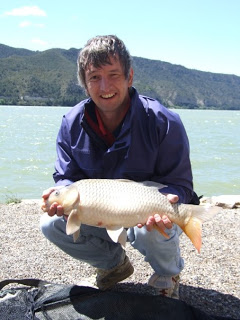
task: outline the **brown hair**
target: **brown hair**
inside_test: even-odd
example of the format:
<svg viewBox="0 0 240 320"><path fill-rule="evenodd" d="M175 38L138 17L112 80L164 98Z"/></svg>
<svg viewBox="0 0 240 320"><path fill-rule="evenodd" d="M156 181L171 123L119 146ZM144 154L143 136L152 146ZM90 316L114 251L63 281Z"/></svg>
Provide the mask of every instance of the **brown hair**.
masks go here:
<svg viewBox="0 0 240 320"><path fill-rule="evenodd" d="M105 36L97 36L88 40L88 41L84 48L80 51L77 62L78 66L78 79L80 84L86 89L85 71L89 64L93 64L94 67L98 68L103 65L110 64L110 56L116 59L118 58L123 68L126 79L129 77L130 70L132 65L132 60L130 55L125 45L122 40L120 40L117 36L111 35L107 35Z"/></svg>

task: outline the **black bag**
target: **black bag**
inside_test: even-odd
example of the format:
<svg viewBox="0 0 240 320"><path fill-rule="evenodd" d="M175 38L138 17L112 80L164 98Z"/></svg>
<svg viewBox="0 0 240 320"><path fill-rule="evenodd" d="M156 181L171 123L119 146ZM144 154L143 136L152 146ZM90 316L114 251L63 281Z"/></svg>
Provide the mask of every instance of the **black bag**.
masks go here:
<svg viewBox="0 0 240 320"><path fill-rule="evenodd" d="M50 283L36 279L24 279L22 280L7 280L0 282L0 320L39 320L43 319L52 320L81 320L94 319L117 320L121 319L126 320L194 320L229 319L231 318L212 317L182 301L157 296L143 295L124 292L110 291L102 291L92 288L73 285L56 284ZM25 285L25 287L16 287L8 289L1 289L9 283L16 283Z"/></svg>

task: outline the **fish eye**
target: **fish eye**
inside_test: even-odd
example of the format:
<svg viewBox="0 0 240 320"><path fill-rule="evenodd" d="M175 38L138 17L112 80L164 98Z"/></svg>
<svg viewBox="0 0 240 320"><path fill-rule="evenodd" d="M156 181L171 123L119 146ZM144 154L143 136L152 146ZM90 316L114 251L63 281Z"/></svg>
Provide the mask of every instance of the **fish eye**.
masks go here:
<svg viewBox="0 0 240 320"><path fill-rule="evenodd" d="M60 191L58 190L55 191L55 196L59 196L60 195Z"/></svg>

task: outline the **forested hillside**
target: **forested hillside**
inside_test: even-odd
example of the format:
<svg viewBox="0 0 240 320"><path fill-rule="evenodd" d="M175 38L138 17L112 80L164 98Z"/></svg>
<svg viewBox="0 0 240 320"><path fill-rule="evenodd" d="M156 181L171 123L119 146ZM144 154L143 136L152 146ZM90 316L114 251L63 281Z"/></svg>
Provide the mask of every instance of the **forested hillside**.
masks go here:
<svg viewBox="0 0 240 320"><path fill-rule="evenodd" d="M59 105L70 106L75 104L80 100L85 98L84 90L78 85L77 78L77 69L76 62L79 49L72 48L68 50L60 49L52 49L41 52L14 48L0 44L0 104L15 105ZM169 107L223 109L240 109L240 77L232 75L219 74L188 69L182 66L168 63L156 60L151 60L137 57L133 57L133 64L135 73L134 84L139 93L150 96L159 100L165 105Z"/></svg>

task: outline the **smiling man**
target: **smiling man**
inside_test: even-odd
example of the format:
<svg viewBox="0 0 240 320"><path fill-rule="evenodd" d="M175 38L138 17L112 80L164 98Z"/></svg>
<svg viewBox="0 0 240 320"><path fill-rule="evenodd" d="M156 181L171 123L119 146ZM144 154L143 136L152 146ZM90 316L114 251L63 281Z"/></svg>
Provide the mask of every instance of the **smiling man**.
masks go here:
<svg viewBox="0 0 240 320"><path fill-rule="evenodd" d="M55 167L54 179L57 185L43 192L43 201L47 200L51 192L60 186L67 185L82 179L128 179L136 181L144 181L148 180L161 183L167 186L160 191L167 195L170 202L190 203L193 196L192 174L189 156L189 144L185 130L178 115L167 109L154 99L139 95L133 85L133 72L130 55L124 44L117 36L100 36L90 39L80 53L78 59L78 73L80 84L84 87L89 98L81 102L70 110L63 118L57 139L57 159ZM109 289L132 274L134 269L121 245L112 241L109 237L105 229L85 225L81 226L79 238L74 242L72 236L66 235L66 221L63 208L55 202L42 217L41 224L42 231L47 238L68 254L77 259L88 263L97 269L96 285L103 290ZM169 297L178 298L179 275L184 264L180 254L179 243L179 235L182 231L165 216L154 215L150 216L145 226L140 225L128 229L128 237L131 245L142 253L152 268L154 272L148 282L151 286L155 287L158 293ZM155 223L168 234L169 238L165 238L154 229Z"/></svg>
<svg viewBox="0 0 240 320"><path fill-rule="evenodd" d="M118 57L109 57L109 64L105 65L104 68L97 68L90 64L86 71L86 88L88 95L92 98L96 105L101 118L106 128L110 131L114 131L118 126L124 117L130 105L130 99L128 89L132 86L133 76L133 69L130 69L130 73L127 78L126 78L121 65Z"/></svg>

